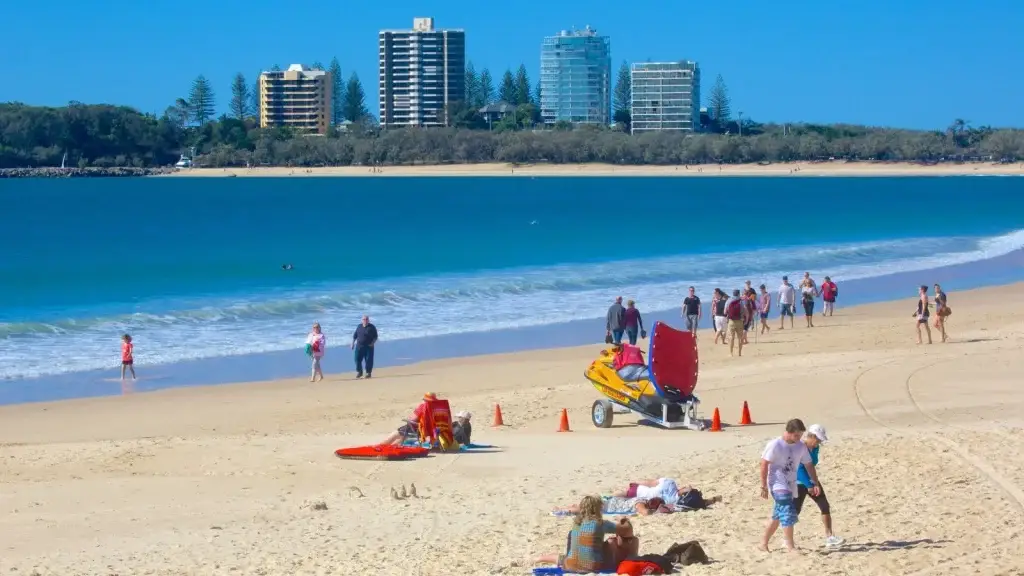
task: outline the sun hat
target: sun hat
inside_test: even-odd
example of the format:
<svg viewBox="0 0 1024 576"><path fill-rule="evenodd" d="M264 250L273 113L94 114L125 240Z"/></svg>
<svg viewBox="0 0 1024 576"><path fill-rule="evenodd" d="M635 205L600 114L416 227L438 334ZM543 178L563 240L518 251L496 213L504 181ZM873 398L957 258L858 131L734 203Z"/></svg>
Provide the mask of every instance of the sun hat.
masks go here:
<svg viewBox="0 0 1024 576"><path fill-rule="evenodd" d="M428 401L432 401L437 399L436 395L432 392L424 393L423 400Z"/></svg>
<svg viewBox="0 0 1024 576"><path fill-rule="evenodd" d="M825 428L818 424L813 424L807 428L807 433L812 435L816 437L821 443L828 443L828 437Z"/></svg>
<svg viewBox="0 0 1024 576"><path fill-rule="evenodd" d="M470 412L464 410L457 413L456 418L470 420L472 416Z"/></svg>

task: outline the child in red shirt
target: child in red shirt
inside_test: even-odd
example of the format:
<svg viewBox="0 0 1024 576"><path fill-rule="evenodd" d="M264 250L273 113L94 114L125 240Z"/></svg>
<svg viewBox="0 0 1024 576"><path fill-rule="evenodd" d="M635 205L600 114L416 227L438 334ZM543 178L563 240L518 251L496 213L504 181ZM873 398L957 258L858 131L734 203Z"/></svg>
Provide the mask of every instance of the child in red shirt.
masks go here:
<svg viewBox="0 0 1024 576"><path fill-rule="evenodd" d="M124 334L122 337L121 352L122 361L121 362L121 380L125 380L126 369L131 372L132 380L136 379L133 363L133 348L132 339L129 334Z"/></svg>

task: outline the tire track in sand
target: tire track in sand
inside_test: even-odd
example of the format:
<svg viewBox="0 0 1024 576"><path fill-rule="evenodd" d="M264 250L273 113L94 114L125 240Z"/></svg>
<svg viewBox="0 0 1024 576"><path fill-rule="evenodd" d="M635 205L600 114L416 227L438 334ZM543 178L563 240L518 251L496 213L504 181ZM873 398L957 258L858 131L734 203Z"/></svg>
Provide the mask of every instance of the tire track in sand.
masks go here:
<svg viewBox="0 0 1024 576"><path fill-rule="evenodd" d="M1024 492L1011 480L1007 478L991 467L987 461L972 454L962 445L952 440L932 433L910 431L912 433L927 437L950 448L964 461L976 469L993 484L1024 513ZM911 573L906 576L921 576L950 568L951 563L965 561L987 553L994 549L1003 547L1024 533L1024 528L1018 526L1015 530L1003 536L1002 540L994 544L980 548L970 553L950 558L926 569ZM861 388L861 380L870 373L898 362L903 358L895 358L872 366L862 371L853 381L853 389L859 406L866 416L883 428L898 433L907 432L886 423L866 405ZM927 368L957 359L942 359L916 368L904 379L904 388L908 399L919 414L937 423L947 427L951 426L966 430L966 428L950 423L924 410L913 393L911 382L914 376ZM1012 438L1009 434L999 433L1004 436Z"/></svg>

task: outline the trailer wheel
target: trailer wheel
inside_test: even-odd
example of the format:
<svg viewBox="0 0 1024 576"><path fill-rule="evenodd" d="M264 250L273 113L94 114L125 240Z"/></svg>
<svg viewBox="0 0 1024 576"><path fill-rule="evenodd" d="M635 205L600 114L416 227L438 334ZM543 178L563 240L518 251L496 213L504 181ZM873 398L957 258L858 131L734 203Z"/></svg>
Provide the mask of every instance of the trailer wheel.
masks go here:
<svg viewBox="0 0 1024 576"><path fill-rule="evenodd" d="M599 428L609 428L612 426L613 416L613 407L610 401L606 400L596 400L592 407L592 420L594 425Z"/></svg>

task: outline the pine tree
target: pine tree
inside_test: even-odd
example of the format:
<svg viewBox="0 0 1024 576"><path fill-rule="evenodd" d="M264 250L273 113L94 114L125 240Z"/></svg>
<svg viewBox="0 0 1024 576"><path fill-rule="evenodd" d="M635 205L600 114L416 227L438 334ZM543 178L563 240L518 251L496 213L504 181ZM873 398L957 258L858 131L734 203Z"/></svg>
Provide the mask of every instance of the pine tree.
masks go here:
<svg viewBox="0 0 1024 576"><path fill-rule="evenodd" d="M239 71L236 75L232 84L232 98L230 104L230 111L232 116L239 120L243 120L250 116L251 104L249 91L249 87L243 74Z"/></svg>
<svg viewBox="0 0 1024 576"><path fill-rule="evenodd" d="M254 117L258 121L261 115L261 99L259 83L259 79L262 74L262 72L256 75L256 80L250 89L250 111Z"/></svg>
<svg viewBox="0 0 1024 576"><path fill-rule="evenodd" d="M188 100L190 107L191 118L197 125L202 126L214 118L215 108L215 95L210 82L203 75L199 75L193 82Z"/></svg>
<svg viewBox="0 0 1024 576"><path fill-rule="evenodd" d="M480 101L482 101L484 106L494 103L496 100L496 96L493 79L489 70L485 68L480 75Z"/></svg>
<svg viewBox="0 0 1024 576"><path fill-rule="evenodd" d="M631 112L631 100L632 96L631 79L631 73L629 65L624 61L619 69L614 93L614 112L617 114L624 112L628 114Z"/></svg>
<svg viewBox="0 0 1024 576"><path fill-rule="evenodd" d="M731 102L728 93L727 87L722 76L719 74L716 78L715 82L711 89L708 100L708 108L712 119L721 127L728 123L731 117Z"/></svg>
<svg viewBox="0 0 1024 576"><path fill-rule="evenodd" d="M365 105L365 93L357 75L354 71L348 80L345 92L343 104L344 118L352 122L357 122L367 117L369 113Z"/></svg>
<svg viewBox="0 0 1024 576"><path fill-rule="evenodd" d="M499 101L503 101L514 106L519 104L514 77L512 73L508 68L503 75L497 96Z"/></svg>
<svg viewBox="0 0 1024 576"><path fill-rule="evenodd" d="M525 65L521 64L518 69L515 76L515 88L514 92L517 105L521 105L531 103L532 99L531 86Z"/></svg>
<svg viewBox="0 0 1024 576"><path fill-rule="evenodd" d="M465 86L466 88L465 101L468 107L474 110L477 110L484 106L481 90L480 82L480 78L475 69L474 65L471 61L467 61L465 72Z"/></svg>
<svg viewBox="0 0 1024 576"><path fill-rule="evenodd" d="M533 101L539 110L541 105L542 97L542 88L539 79L535 86L533 97Z"/></svg>
<svg viewBox="0 0 1024 576"><path fill-rule="evenodd" d="M322 71L326 70L323 64L319 61L315 61L311 66L311 70Z"/></svg>
<svg viewBox="0 0 1024 576"><path fill-rule="evenodd" d="M332 90L332 116L331 123L337 126L341 124L345 119L343 107L344 99L344 90L345 86L339 61L335 56L329 64L329 73L331 74Z"/></svg>

